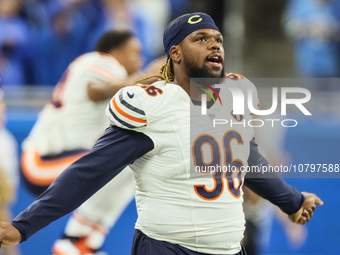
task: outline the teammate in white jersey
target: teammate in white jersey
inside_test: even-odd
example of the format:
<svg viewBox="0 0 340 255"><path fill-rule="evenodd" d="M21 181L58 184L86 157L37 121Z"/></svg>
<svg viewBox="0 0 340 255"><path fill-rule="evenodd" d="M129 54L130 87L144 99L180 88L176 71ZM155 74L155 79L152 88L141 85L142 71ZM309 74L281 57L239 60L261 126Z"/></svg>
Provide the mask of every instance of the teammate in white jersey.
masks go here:
<svg viewBox="0 0 340 255"><path fill-rule="evenodd" d="M19 180L18 163L19 163L18 156L18 152L17 143L13 135L7 130L5 126L6 112L6 104L4 98L4 93L1 88L1 83L0 85L0 221L8 221L12 219L11 210L11 205L15 202L17 194L17 189ZM13 255L19 254L16 247L10 247L1 252L0 254Z"/></svg>
<svg viewBox="0 0 340 255"><path fill-rule="evenodd" d="M160 255L236 254L241 255L247 254L240 244L244 229L244 218L242 208L242 194L241 187L243 183L254 191L278 206L286 213L293 222L304 224L312 217L317 204L321 206L322 202L315 194L301 193L278 178L243 178L244 174L216 173L207 178L200 178L203 173L193 174L197 166L226 165L238 168L242 166L259 166L268 164L258 151L252 128L237 129L225 127L222 135L217 137L206 128L190 130L190 126L195 120L190 115L201 110L201 94L199 89L190 92L190 78L224 78L223 61L224 55L222 35L209 15L202 13L185 14L169 24L163 36L165 50L169 58L167 63L162 69L162 80L150 85L141 85L123 88L111 100L106 111L111 125L89 153L77 161L61 174L43 195L10 223L1 223L0 242L7 246L23 241L40 229L76 207L97 190L120 172L126 165L130 165L135 178L135 193L138 215L131 253L133 255ZM225 89L216 90L210 86L211 91L225 103L225 108L216 108L210 101L205 110L216 116L229 116L237 121L251 118L249 112L239 117L230 112L231 96ZM230 74L226 76L227 81L244 90L252 87L256 101L255 87L242 76ZM205 121L200 124L211 128L209 114ZM207 150L205 144L213 157L206 158L204 154ZM71 190L67 186L74 182L78 185Z"/></svg>
<svg viewBox="0 0 340 255"><path fill-rule="evenodd" d="M104 112L109 99L122 87L133 83L146 73L136 73L142 65L140 42L129 31L114 31L104 34L97 44L96 51L82 55L73 61L66 70L53 92L51 103L47 104L41 112L37 121L29 135L23 143L23 150L21 163L22 175L26 187L36 195L40 195L54 180L61 172L77 159L85 154L90 150L109 124ZM71 217L66 227L63 239L57 241L53 247L52 254L61 255L92 254L101 247L109 230L132 199L134 192L134 183L130 169L121 173L117 179L113 180L79 208ZM156 61L146 72L158 71L161 65Z"/></svg>

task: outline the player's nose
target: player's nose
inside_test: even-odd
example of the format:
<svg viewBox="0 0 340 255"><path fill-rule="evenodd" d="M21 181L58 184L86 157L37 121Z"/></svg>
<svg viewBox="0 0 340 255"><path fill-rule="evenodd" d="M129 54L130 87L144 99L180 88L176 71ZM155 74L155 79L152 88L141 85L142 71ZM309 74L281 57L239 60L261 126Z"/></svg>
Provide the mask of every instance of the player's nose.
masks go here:
<svg viewBox="0 0 340 255"><path fill-rule="evenodd" d="M220 51L221 49L221 45L212 38L209 40L208 49L211 50Z"/></svg>

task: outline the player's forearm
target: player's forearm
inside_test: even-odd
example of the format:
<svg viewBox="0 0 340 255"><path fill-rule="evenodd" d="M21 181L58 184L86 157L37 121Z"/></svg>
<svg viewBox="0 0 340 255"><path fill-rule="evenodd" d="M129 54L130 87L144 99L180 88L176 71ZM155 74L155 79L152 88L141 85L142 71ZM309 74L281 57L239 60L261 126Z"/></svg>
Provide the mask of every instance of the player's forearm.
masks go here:
<svg viewBox="0 0 340 255"><path fill-rule="evenodd" d="M301 207L304 201L304 196L297 190L293 187L284 182L277 173L270 173L266 172L264 175L261 171L257 172L254 172L247 174L245 179L244 184L249 188L255 193L264 198L268 200L272 203L276 205L284 212L288 214L292 214L298 211ZM259 170L263 166L269 166L269 164L265 158L258 152L257 145L254 140L250 144L250 155L248 161L248 166L257 166Z"/></svg>
<svg viewBox="0 0 340 255"><path fill-rule="evenodd" d="M111 98L122 88L126 86L132 85L129 80L121 80L120 82L113 84L112 82L104 83L92 83L88 85L88 87L87 91L89 99L94 102L98 102Z"/></svg>
<svg viewBox="0 0 340 255"><path fill-rule="evenodd" d="M22 241L27 240L32 235L49 224L72 211L78 207L93 194L108 182L116 171L105 174L99 172L103 170L97 167L92 163L86 163L86 158L91 158L95 161L96 158L101 159L101 156L94 154L88 155L85 156L85 160L81 159L77 161L65 170L38 199L14 219L12 223L20 232L22 236ZM121 169L117 169L117 173L125 166L122 166Z"/></svg>
<svg viewBox="0 0 340 255"><path fill-rule="evenodd" d="M22 241L26 240L32 235L52 222L74 210L108 182L129 164L149 151L153 149L153 143L151 139L145 135L137 132L110 127L106 131L89 153L78 160L65 170L40 197L23 212L16 217L12 223L20 232L22 236Z"/></svg>
<svg viewBox="0 0 340 255"><path fill-rule="evenodd" d="M88 96L91 101L98 102L111 98L122 88L127 86L131 86L135 84L140 79L147 77L148 75L147 73L140 71L131 75L125 79L111 81L104 83L97 82L95 83L91 83L88 85L87 92ZM147 82L153 82L157 80L158 79L148 79Z"/></svg>
<svg viewBox="0 0 340 255"><path fill-rule="evenodd" d="M284 182L280 177L274 178L272 176L269 178L245 178L244 184L249 188L255 193L260 196L268 200L272 203L280 208L281 210L289 215L297 212L301 207L304 201L303 195L297 190L293 187Z"/></svg>
<svg viewBox="0 0 340 255"><path fill-rule="evenodd" d="M126 86L131 86L137 83L138 80L142 79L147 77L160 75L160 70L162 66L166 63L168 57L164 56L151 62L144 70L140 70L132 74L124 79L120 79L116 77L113 80L105 82L101 81L95 81L89 84L88 83L87 92L89 99L95 102L99 102L112 97L122 88ZM157 76L156 78L152 78L140 82L146 85L146 83L150 84L158 80Z"/></svg>

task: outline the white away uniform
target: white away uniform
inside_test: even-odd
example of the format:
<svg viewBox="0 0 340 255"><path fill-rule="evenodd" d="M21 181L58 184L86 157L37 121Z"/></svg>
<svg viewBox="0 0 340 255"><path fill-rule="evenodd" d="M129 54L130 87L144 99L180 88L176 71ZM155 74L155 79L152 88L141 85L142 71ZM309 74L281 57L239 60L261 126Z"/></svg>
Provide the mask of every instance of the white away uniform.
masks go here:
<svg viewBox="0 0 340 255"><path fill-rule="evenodd" d="M113 79L123 79L127 77L127 73L124 67L114 58L110 55L97 52L93 52L82 55L72 62L55 88L52 97L52 102L44 107L27 139L23 142L22 170L25 177L30 183L36 186L47 186L68 166L91 149L97 140L109 125L108 121L105 115L105 110L108 100L97 102L91 101L88 96L87 87L91 83L115 81ZM85 235L90 235L94 238L88 240L90 246L97 249L101 246L108 231L119 217L122 211L133 198L134 182L130 170L126 169L82 205L69 222L65 233L72 236Z"/></svg>
<svg viewBox="0 0 340 255"><path fill-rule="evenodd" d="M201 114L201 106L194 106L188 95L180 86L160 81L150 85L140 85L122 88L110 102L106 112L112 124L122 128L129 129L143 133L151 138L154 144L154 149L130 165L136 180L135 195L138 213L138 219L135 227L151 238L180 245L193 251L211 254L234 254L240 251L240 242L243 236L245 222L242 207L243 198L241 188L243 180L236 171L232 176L223 174L222 178L213 178L213 174L201 173L195 174L195 165L200 160L205 165L211 165L216 162L221 165L246 166L249 153L249 143L254 137L253 129L246 124L252 117L249 111L245 112L244 116L233 116L231 94L228 89L222 88L219 94L223 103L223 107L215 105L208 109L206 116L201 116L206 120L195 126L196 119L189 115ZM257 105L257 94L254 85L244 77L239 76L236 81L227 78L227 82L242 89L245 95L250 87L253 91L255 104ZM212 118L232 120L239 125L221 125L213 129Z"/></svg>

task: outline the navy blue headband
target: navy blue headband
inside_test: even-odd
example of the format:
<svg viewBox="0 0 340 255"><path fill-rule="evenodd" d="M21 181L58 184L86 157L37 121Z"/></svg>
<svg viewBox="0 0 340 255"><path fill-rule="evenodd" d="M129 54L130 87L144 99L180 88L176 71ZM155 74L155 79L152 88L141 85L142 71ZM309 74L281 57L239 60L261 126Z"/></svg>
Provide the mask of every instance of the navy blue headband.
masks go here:
<svg viewBox="0 0 340 255"><path fill-rule="evenodd" d="M169 26L167 28L164 32L163 36L163 40L164 50L169 58L170 52L171 46L177 45L186 37L193 32L200 29L209 28L219 31L219 30L214 21L210 16L204 13L198 12L184 15L179 19Z"/></svg>

